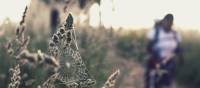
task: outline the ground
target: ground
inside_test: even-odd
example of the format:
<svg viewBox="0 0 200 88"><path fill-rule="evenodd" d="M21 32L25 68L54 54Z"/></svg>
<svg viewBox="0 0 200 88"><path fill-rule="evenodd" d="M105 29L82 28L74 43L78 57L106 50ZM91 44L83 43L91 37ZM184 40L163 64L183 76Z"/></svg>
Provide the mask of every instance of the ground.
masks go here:
<svg viewBox="0 0 200 88"><path fill-rule="evenodd" d="M108 55L108 59L110 59L110 60L113 65L113 69L115 69L119 68L121 71L121 75L117 84L115 84L119 86L119 88L144 88L144 80L143 82L144 76L144 66L142 65L138 62L133 59L135 58L124 58L126 59L119 57L121 56L115 55L117 54L113 52L109 52ZM173 88L184 88L182 87L178 87L176 83L174 83Z"/></svg>

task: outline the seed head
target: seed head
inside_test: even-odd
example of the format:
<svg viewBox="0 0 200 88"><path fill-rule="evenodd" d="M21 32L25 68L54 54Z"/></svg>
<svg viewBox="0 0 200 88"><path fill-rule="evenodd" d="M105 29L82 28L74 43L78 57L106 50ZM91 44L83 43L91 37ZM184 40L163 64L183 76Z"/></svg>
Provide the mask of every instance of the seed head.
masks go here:
<svg viewBox="0 0 200 88"><path fill-rule="evenodd" d="M71 30L73 27L73 17L71 13L70 12L66 20L65 28L69 30Z"/></svg>
<svg viewBox="0 0 200 88"><path fill-rule="evenodd" d="M55 33L53 36L53 41L54 43L58 43L59 42L59 38Z"/></svg>
<svg viewBox="0 0 200 88"><path fill-rule="evenodd" d="M64 34L65 33L65 29L61 28L59 29L61 30L59 30L61 34Z"/></svg>

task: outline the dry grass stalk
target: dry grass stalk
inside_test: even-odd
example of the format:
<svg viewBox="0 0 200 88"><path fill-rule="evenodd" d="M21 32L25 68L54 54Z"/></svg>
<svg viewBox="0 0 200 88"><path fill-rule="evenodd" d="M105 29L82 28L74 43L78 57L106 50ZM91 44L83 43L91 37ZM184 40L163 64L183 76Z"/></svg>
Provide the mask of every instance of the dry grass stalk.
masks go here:
<svg viewBox="0 0 200 88"><path fill-rule="evenodd" d="M120 70L116 70L115 72L111 74L102 88L114 88L116 81L118 78L120 74Z"/></svg>
<svg viewBox="0 0 200 88"><path fill-rule="evenodd" d="M54 83L58 78L59 74L57 73L54 74L47 79L42 85L41 88L56 88L54 84Z"/></svg>
<svg viewBox="0 0 200 88"><path fill-rule="evenodd" d="M20 68L19 64L17 65L13 68L11 68L9 72L11 77L10 78L10 82L8 86L8 88L19 88L20 83L21 79L20 74Z"/></svg>
<svg viewBox="0 0 200 88"><path fill-rule="evenodd" d="M23 13L22 20L20 22L19 26L16 30L16 38L11 42L10 40L6 46L7 51L9 55L15 57L19 62L23 62L23 59L25 59L29 61L29 62L38 63L46 63L51 65L55 67L59 67L59 62L52 56L46 55L48 54L42 53L39 49L39 52L35 53L28 52L30 51L27 48L27 44L28 46L30 38L29 36L25 36L25 28L26 30L25 20L28 8L26 5L25 11Z"/></svg>
<svg viewBox="0 0 200 88"><path fill-rule="evenodd" d="M19 87L21 78L19 74L20 74L20 66L18 65L22 64L26 64L24 62L24 59L37 64L38 63L46 63L51 65L55 67L59 67L59 62L52 56L46 55L48 54L43 53L39 50L37 53L33 53L29 52L28 48L27 50L27 46L29 43L30 38L29 36L25 36L25 31L26 27L25 22L26 14L28 9L27 5L23 14L22 19L20 22L19 26L16 30L16 37L13 41L9 41L5 47L7 51L8 54L12 57L17 58L15 59L19 62L16 62L21 64L18 64L15 68L10 70L11 72L11 80L8 86L10 88L17 88Z"/></svg>

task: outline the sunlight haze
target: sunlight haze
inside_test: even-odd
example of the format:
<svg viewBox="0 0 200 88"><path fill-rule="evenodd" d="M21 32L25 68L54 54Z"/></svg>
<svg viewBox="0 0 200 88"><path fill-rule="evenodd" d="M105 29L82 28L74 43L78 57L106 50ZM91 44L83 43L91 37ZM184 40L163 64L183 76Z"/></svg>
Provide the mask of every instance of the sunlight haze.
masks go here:
<svg viewBox="0 0 200 88"><path fill-rule="evenodd" d="M200 28L200 11L199 13L200 4L199 6L200 1L198 0L101 0L101 6L99 7L96 5L89 10L95 10L95 6L96 7L98 11L100 8L102 16L101 18L102 24L106 27L113 27L120 28L118 27L131 28L140 28L151 27L153 24L154 20L159 19L161 19L165 14L170 13L174 14L175 18L175 22L174 23L176 27L187 28ZM9 17L12 21L17 22L21 19L21 16L24 9L29 0L0 0L0 24L5 18ZM94 17L99 17L90 15L91 18L94 18L94 22L95 20L99 21L99 19ZM96 10L94 14L95 15L99 15ZM95 26L99 23L91 23L89 24L94 24Z"/></svg>

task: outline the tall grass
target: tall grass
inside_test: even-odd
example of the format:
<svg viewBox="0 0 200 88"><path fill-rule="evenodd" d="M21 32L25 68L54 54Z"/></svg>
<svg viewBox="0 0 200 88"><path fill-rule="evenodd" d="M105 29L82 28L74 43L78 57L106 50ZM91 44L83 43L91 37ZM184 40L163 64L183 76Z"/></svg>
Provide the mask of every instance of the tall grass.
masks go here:
<svg viewBox="0 0 200 88"><path fill-rule="evenodd" d="M1 86L5 88L8 83L8 88L22 88L20 87L33 88L39 87L44 88L91 88L96 82L93 77L94 76L90 75L88 70L79 52L78 43L77 45L76 35L73 22L73 18L71 14L69 14L67 18L65 23L60 27L58 28L56 34L55 32L49 40L48 52L44 53L40 49L36 49L32 51L29 50L28 46L30 42L28 42L32 39L28 36L26 36L26 23L25 19L28 8L27 6L23 14L22 20L16 30L16 36L11 40L10 40L5 44L3 44L3 48L4 48L3 52L6 51L6 53L5 54L9 57L3 56L5 59L12 58L8 61L12 66L7 67L11 69L9 73L11 74L8 81L3 85ZM107 80L111 80L113 81L108 81L107 84L116 80L119 75L119 74L112 78ZM105 87L104 85L104 88L110 88L110 86ZM115 83L111 83L112 85L113 88L114 84ZM13 58L13 62L11 63L10 62ZM38 73L39 72L41 74L35 74L36 72ZM35 47L29 46L33 48L30 49L32 49ZM6 78L2 79L6 80L7 76ZM119 70L116 72L119 73ZM40 77L41 78L36 78L36 77Z"/></svg>
<svg viewBox="0 0 200 88"><path fill-rule="evenodd" d="M16 24L9 22L5 24L1 25L0 30L6 29L4 35L0 37L0 88L5 88L14 86L20 88L55 88L66 88L66 87L70 88L74 87L83 88L92 87L97 88L106 87L111 87L118 88L122 80L115 80L119 77L118 70L112 74L110 70L113 70L111 62L116 59L107 57L111 49L119 58L127 60L132 59L140 62L144 64L146 56L145 48L146 46L146 30L140 30L136 31L130 30L122 30L114 31L106 30L103 28L98 28L96 29L88 27L83 27L79 28L79 26L74 27L73 21L73 17L69 14L69 19L61 25L53 36L45 35L38 34L34 32L35 28L40 28L39 25L41 24L37 24L38 27L32 27L32 22L27 22L25 13L31 9L27 8L24 13L23 19L17 28L18 28L16 32L12 31L16 29ZM199 58L200 45L199 38L200 34L196 31L189 31L185 32L180 32L183 37L182 45L184 49L185 63L184 65L178 65L177 70L177 82L186 85L186 88L198 88L200 80L200 72L199 67L200 63ZM123 67L124 66L120 64L119 67ZM107 76L111 74L111 77ZM42 29L45 30L50 30L48 29ZM40 39L37 37L40 36ZM18 33L15 35L13 34Z"/></svg>

